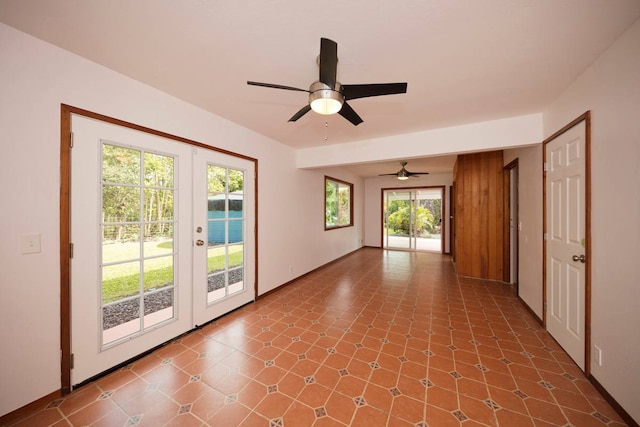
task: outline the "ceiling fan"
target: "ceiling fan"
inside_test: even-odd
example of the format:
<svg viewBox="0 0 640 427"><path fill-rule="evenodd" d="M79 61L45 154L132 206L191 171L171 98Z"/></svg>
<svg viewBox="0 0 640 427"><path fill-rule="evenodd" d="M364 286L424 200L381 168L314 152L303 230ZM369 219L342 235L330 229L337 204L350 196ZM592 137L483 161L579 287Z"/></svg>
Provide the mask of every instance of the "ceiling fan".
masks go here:
<svg viewBox="0 0 640 427"><path fill-rule="evenodd" d="M302 108L288 120L293 123L311 110L324 115L328 115L338 113L350 122L356 126L363 122L361 118L346 101L360 98L387 95L406 93L407 83L358 84L342 85L336 80L338 59L337 54L337 43L329 39L321 38L320 53L318 58L319 70L319 80L311 84L308 90L284 85L247 81L247 84L271 88L305 92L309 92L309 103Z"/></svg>
<svg viewBox="0 0 640 427"><path fill-rule="evenodd" d="M401 162L401 168L398 172L394 173L386 174L379 174L379 176L395 176L400 180L407 180L408 178L413 176L418 177L421 175L425 175L430 173L426 172L412 172L408 171L405 167L407 164L406 160L405 162Z"/></svg>

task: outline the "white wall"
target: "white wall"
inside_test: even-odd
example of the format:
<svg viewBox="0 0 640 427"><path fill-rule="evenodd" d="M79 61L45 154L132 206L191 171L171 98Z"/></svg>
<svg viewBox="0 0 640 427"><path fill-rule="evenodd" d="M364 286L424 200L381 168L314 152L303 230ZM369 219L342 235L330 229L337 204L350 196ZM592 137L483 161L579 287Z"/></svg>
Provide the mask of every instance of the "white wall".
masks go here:
<svg viewBox="0 0 640 427"><path fill-rule="evenodd" d="M263 294L285 283L360 247L364 229L363 212L363 180L341 168L329 168L309 170L295 169L294 164L294 151L279 144L281 149L272 153L274 157L263 155L259 161L259 294ZM327 231L324 230L324 180L325 174L354 184L354 226Z"/></svg>
<svg viewBox="0 0 640 427"><path fill-rule="evenodd" d="M2 156L0 202L0 282L3 293L0 304L0 339L4 344L0 353L0 416L60 389L59 262L60 104L64 103L253 157L259 159L259 292L264 293L308 271L358 248L363 235L362 196L356 197L356 226L327 232L323 228L324 170L303 171L295 168L295 152L289 148L142 84L4 25L0 24L0 120ZM21 255L19 250L20 236L34 233L41 234L42 248L39 254ZM357 193L363 188L363 182L344 171L333 169L330 175L355 183Z"/></svg>
<svg viewBox="0 0 640 427"><path fill-rule="evenodd" d="M452 174L431 174L426 176L422 176L418 179L411 179L407 181L401 181L391 177L374 177L365 179L364 185L365 189L365 198L364 202L365 216L364 241L366 246L381 247L381 227L382 221L381 188L393 188L423 186L445 186L444 196L445 198L445 212L443 212L443 221L445 224L445 252L450 251L449 242L450 230L451 230L449 218L450 214L450 206L449 193L453 180Z"/></svg>
<svg viewBox="0 0 640 427"><path fill-rule="evenodd" d="M346 144L327 145L298 150L297 155L297 167L304 168L343 165L380 161L407 160L418 157L465 153L518 147L539 143L542 138L542 113L527 115L482 122L374 139L353 142Z"/></svg>
<svg viewBox="0 0 640 427"><path fill-rule="evenodd" d="M636 421L640 422L640 287L638 264L640 249L640 21L637 21L544 112L544 132L546 138L586 111L591 109L592 125L591 165L592 175L592 257L591 261L592 279L591 330L592 343L602 349L602 367L591 361L591 373Z"/></svg>
<svg viewBox="0 0 640 427"><path fill-rule="evenodd" d="M503 153L505 166L515 159L518 159L519 182L518 205L519 222L521 226L518 245L519 261L519 277L518 292L520 297L537 315L541 320L542 316L542 258L543 242L542 237L543 231L542 184L542 148L541 144L530 147L506 150Z"/></svg>
<svg viewBox="0 0 640 427"><path fill-rule="evenodd" d="M293 168L294 162L292 156L287 157L287 166L271 172L260 180L260 231L259 242L261 253L259 261L260 275L270 279L268 284L261 282L259 293L261 294L356 249L361 247L364 232L363 207L364 199L362 179L341 168L329 168L317 170L300 170ZM329 176L354 184L354 226L325 231L324 201L325 189L324 176ZM267 222L262 222L263 215L272 219ZM271 183L271 187L263 187L263 182ZM263 252L269 253L269 257L263 257ZM283 245L285 241L287 246L285 251ZM292 273L288 274L291 266Z"/></svg>

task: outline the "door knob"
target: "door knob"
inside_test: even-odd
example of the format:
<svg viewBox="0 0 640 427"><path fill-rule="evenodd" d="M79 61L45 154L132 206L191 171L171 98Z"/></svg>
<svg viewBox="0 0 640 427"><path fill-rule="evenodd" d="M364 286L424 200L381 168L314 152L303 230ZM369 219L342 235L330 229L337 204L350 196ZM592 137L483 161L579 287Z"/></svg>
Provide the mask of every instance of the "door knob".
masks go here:
<svg viewBox="0 0 640 427"><path fill-rule="evenodd" d="M573 255L572 260L575 262L580 262L585 263L586 259L586 258L584 254L579 256L577 255Z"/></svg>
<svg viewBox="0 0 640 427"><path fill-rule="evenodd" d="M196 245L198 246L202 246L204 245L204 241L199 239L199 240L196 241Z"/></svg>

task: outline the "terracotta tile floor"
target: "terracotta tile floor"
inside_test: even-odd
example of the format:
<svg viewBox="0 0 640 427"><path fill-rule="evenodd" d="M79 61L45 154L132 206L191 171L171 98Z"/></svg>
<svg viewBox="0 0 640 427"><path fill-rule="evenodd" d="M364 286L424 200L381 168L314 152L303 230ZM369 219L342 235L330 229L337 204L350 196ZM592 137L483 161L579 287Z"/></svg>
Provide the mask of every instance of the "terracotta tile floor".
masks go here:
<svg viewBox="0 0 640 427"><path fill-rule="evenodd" d="M164 426L450 426L619 426L625 424L567 356L517 300L511 288L503 284L462 278L455 274L449 257L424 253L391 252L366 247L168 345L130 365L53 402L18 425Z"/></svg>

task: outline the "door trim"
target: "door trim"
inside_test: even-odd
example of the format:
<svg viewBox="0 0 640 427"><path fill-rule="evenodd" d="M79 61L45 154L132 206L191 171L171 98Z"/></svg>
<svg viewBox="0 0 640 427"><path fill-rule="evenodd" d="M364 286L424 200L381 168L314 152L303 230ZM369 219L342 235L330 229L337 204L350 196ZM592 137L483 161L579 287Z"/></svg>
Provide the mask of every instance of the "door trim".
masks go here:
<svg viewBox="0 0 640 427"><path fill-rule="evenodd" d="M61 392L63 396L71 392L71 319L70 277L71 245L70 235L71 227L71 205L70 200L71 178L71 158L72 138L71 115L77 115L139 131L215 152L244 159L254 163L254 195L255 199L254 210L255 225L254 236L255 241L254 256L255 261L254 272L254 300L258 295L258 159L160 131L69 105L61 104L60 117L60 243L60 334L61 356Z"/></svg>
<svg viewBox="0 0 640 427"><path fill-rule="evenodd" d="M578 117L553 134L542 142L542 155L543 163L542 165L543 177L543 261L542 265L543 271L542 294L543 310L542 321L546 331L547 325L547 303L546 299L547 287L546 278L547 262L546 264L547 254L546 245L544 241L544 236L547 232L546 174L544 171L544 165L547 161L546 156L546 148L547 144L574 127L584 121L585 123L585 234L586 238L585 251L586 260L585 269L585 326L584 371L585 375L590 376L591 352L590 353L591 344L591 251L592 246L591 227L591 112L587 111Z"/></svg>
<svg viewBox="0 0 640 427"><path fill-rule="evenodd" d="M456 259L456 228L455 224L456 206L455 200L456 196L456 185L455 180L449 188L450 212L449 216L450 230L449 246L450 250L449 253L451 256L455 265Z"/></svg>
<svg viewBox="0 0 640 427"><path fill-rule="evenodd" d="M503 168L504 172L503 176L504 186L503 197L504 195L504 212L503 231L504 235L503 250L503 280L508 283L515 283L516 293L518 295L519 269L516 267L516 278L511 277L511 228L510 223L511 213L511 192L513 184L511 177L511 171L515 169L515 173L519 174L519 160L517 157ZM515 255L515 264L519 267L519 233L515 232L516 238L515 244L516 248ZM516 186L515 193L519 195L519 177L515 181ZM516 205L516 213L518 213L519 207L519 201L516 197L515 203ZM515 223L515 228L519 225Z"/></svg>

